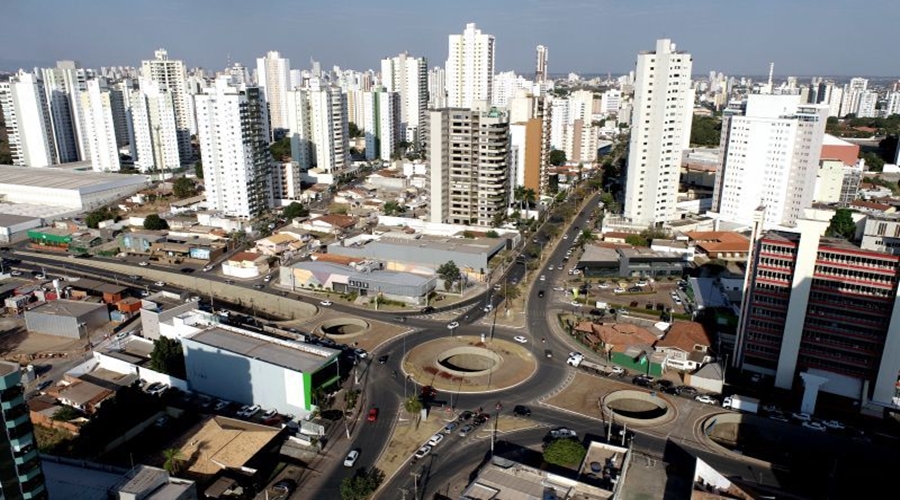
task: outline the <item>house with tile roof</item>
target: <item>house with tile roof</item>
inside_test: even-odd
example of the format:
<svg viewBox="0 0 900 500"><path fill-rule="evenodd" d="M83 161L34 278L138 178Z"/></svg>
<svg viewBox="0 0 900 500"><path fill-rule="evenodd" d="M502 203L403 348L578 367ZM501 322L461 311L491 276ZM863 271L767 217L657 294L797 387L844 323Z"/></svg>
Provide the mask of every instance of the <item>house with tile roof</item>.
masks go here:
<svg viewBox="0 0 900 500"><path fill-rule="evenodd" d="M693 322L674 322L664 337L655 344L654 348L657 352L666 354L666 366L681 371L692 371L711 361L712 357L710 349L712 340L705 328L702 324Z"/></svg>

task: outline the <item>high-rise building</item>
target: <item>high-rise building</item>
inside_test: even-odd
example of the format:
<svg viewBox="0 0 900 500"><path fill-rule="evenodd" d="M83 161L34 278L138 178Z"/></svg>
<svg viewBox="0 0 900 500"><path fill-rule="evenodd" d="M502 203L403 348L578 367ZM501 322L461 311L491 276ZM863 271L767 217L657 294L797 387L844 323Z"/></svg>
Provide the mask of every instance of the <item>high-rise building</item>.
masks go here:
<svg viewBox="0 0 900 500"><path fill-rule="evenodd" d="M474 109L450 108L430 111L428 144L430 151L429 158L430 222L468 224L485 227L490 227L498 215L505 215L509 193L509 125L507 112L493 108L488 108L486 102L476 102Z"/></svg>
<svg viewBox="0 0 900 500"><path fill-rule="evenodd" d="M716 174L713 201L713 211L718 212L723 219L750 225L754 209L763 204L766 208L764 230L779 226L791 226L810 207L815 195L816 178L828 114L828 106L803 104L799 95L774 95L750 94L746 101L729 107L724 114L721 138L720 166Z"/></svg>
<svg viewBox="0 0 900 500"><path fill-rule="evenodd" d="M364 125L366 149L366 160L373 160L377 158L386 161L390 161L399 144L401 136L401 117L402 99L398 93L386 91L383 87L375 89L369 92L364 92L364 98L365 120Z"/></svg>
<svg viewBox="0 0 900 500"><path fill-rule="evenodd" d="M497 107L508 107L510 100L522 90L526 90L530 91L533 87L533 83L512 71L502 72L494 76L491 105Z"/></svg>
<svg viewBox="0 0 900 500"><path fill-rule="evenodd" d="M592 125L591 121L579 118L572 123L566 126L565 139L563 150L568 161L580 163L591 163L597 161L597 153L599 138L599 127Z"/></svg>
<svg viewBox="0 0 900 500"><path fill-rule="evenodd" d="M600 107L600 113L606 115L613 114L617 114L621 105L622 97L621 89L609 89L601 94Z"/></svg>
<svg viewBox="0 0 900 500"><path fill-rule="evenodd" d="M181 161L186 162L192 159L191 134L196 132L197 128L193 108L193 102L187 88L185 67L182 61L169 59L166 49L159 49L154 53L155 59L142 61L142 77L157 82L163 90L171 93L176 113L176 125L178 129L179 153Z"/></svg>
<svg viewBox="0 0 900 500"><path fill-rule="evenodd" d="M43 85L37 77L33 74L20 71L7 82L0 82L0 107L2 107L13 164L18 166L45 167L59 163L53 134L51 117L48 107Z"/></svg>
<svg viewBox="0 0 900 500"><path fill-rule="evenodd" d="M548 80L548 58L549 56L547 47L539 44L536 48L536 66L534 80L536 85L544 83Z"/></svg>
<svg viewBox="0 0 900 500"><path fill-rule="evenodd" d="M515 203L515 188L520 187L532 190L539 196L547 194L550 146L551 110L548 97L538 96L522 91L510 101L509 109L510 119L510 201Z"/></svg>
<svg viewBox="0 0 900 500"><path fill-rule="evenodd" d="M321 84L318 79L312 79L308 88L296 89L288 93L288 135L291 139L292 159L298 163L302 169L316 168L326 173L340 173L350 165L349 148L349 138L347 114L347 99L338 87Z"/></svg>
<svg viewBox="0 0 900 500"><path fill-rule="evenodd" d="M43 68L39 70L50 115L56 149L61 163L74 162L80 160L77 121L79 116L77 107L78 103L77 95L80 91L85 89L83 75L79 81L77 74L69 74L69 70L59 67L59 62L57 68Z"/></svg>
<svg viewBox="0 0 900 500"><path fill-rule="evenodd" d="M888 94L887 104L885 110L886 116L890 116L896 114L900 114L900 92L895 91ZM897 150L900 151L900 149Z"/></svg>
<svg viewBox="0 0 900 500"><path fill-rule="evenodd" d="M131 95L134 90L130 78L108 85L113 120L116 143L119 148L129 146L133 154L133 132L131 128L130 117L130 103Z"/></svg>
<svg viewBox="0 0 900 500"><path fill-rule="evenodd" d="M878 112L877 109L878 93L872 90L867 90L861 93L857 113L857 117L876 117Z"/></svg>
<svg viewBox="0 0 900 500"><path fill-rule="evenodd" d="M421 57L411 57L405 52L395 57L382 59L381 64L381 82L387 91L399 93L400 105L400 116L401 138L417 147L424 141L424 124L429 99L428 94L428 71L426 59Z"/></svg>
<svg viewBox="0 0 900 500"><path fill-rule="evenodd" d="M282 58L278 51L269 51L265 57L257 59L258 86L265 91L265 98L268 103L272 132L275 133L275 129L287 130L287 93L290 89L290 61L286 58Z"/></svg>
<svg viewBox="0 0 900 500"><path fill-rule="evenodd" d="M493 35L483 34L474 23L469 23L462 34L453 34L449 36L449 51L446 63L446 75L447 107L470 108L477 99L490 103L492 99L495 53L495 44Z"/></svg>
<svg viewBox="0 0 900 500"><path fill-rule="evenodd" d="M771 231L764 234L753 247L748 271L747 300L740 319L734 362L744 370L774 376L775 386L782 389L805 388L801 411L813 413L818 390L849 398L853 401L872 401L880 405L895 405L900 367L900 300L897 295L900 278L900 257L860 248L844 240L823 237L829 221L799 219L796 231Z"/></svg>
<svg viewBox="0 0 900 500"><path fill-rule="evenodd" d="M856 77L851 79L849 84L844 85L843 90L843 98L840 107L840 117L844 117L850 114L858 114L860 102L864 93L867 91L868 79Z"/></svg>
<svg viewBox="0 0 900 500"><path fill-rule="evenodd" d="M131 94L131 110L133 133L135 142L133 146L135 167L142 172L157 170L171 170L179 168L180 164L177 129L173 96L170 92L163 90L157 82L141 78L139 82L139 89Z"/></svg>
<svg viewBox="0 0 900 500"><path fill-rule="evenodd" d="M428 109L440 109L447 106L446 81L446 71L440 67L433 67L428 72Z"/></svg>
<svg viewBox="0 0 900 500"><path fill-rule="evenodd" d="M118 147L116 139L116 129L113 119L113 111L111 95L105 79L92 79L87 82L87 90L81 92L79 96L84 120L85 130L90 141L91 162L93 170L103 172L120 170L120 161Z"/></svg>
<svg viewBox="0 0 900 500"><path fill-rule="evenodd" d="M0 360L0 403L5 432L0 432L0 495L3 499L16 500L34 499L41 500L48 498L38 449L29 415L29 410L24 397L24 390L21 383L21 374L19 364Z"/></svg>
<svg viewBox="0 0 900 500"><path fill-rule="evenodd" d="M674 43L667 39L656 41L656 51L638 54L627 173L624 210L624 216L637 226L645 227L667 222L676 218L676 205L682 154L689 145L693 106L693 91L691 87L692 58L690 54L677 51Z"/></svg>
<svg viewBox="0 0 900 500"><path fill-rule="evenodd" d="M262 91L258 88L232 85L229 76L221 76L202 94L196 96L196 104L199 138L203 162L207 201L211 210L219 211L228 216L251 218L272 207L274 202L272 186L271 157L268 146L269 138L267 108Z"/></svg>

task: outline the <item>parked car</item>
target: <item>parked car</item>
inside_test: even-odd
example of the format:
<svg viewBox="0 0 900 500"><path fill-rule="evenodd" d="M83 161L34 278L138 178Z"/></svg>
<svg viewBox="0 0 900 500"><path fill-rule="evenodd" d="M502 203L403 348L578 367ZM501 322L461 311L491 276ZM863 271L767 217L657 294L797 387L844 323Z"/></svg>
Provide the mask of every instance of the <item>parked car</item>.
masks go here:
<svg viewBox="0 0 900 500"><path fill-rule="evenodd" d="M154 424L155 427L160 428L164 427L168 422L169 421L169 417L164 415L156 419L155 423Z"/></svg>
<svg viewBox="0 0 900 500"><path fill-rule="evenodd" d="M146 393L150 395L157 396L161 395L169 388L168 385L157 382L150 384L146 389Z"/></svg>
<svg viewBox="0 0 900 500"><path fill-rule="evenodd" d="M149 262L145 261L142 261L137 264L142 267L146 267L149 266Z"/></svg>
<svg viewBox="0 0 900 500"><path fill-rule="evenodd" d="M202 268L202 271L205 272L211 271L215 267L212 265L207 265Z"/></svg>
<svg viewBox="0 0 900 500"><path fill-rule="evenodd" d="M652 386L652 380L644 376L637 376L632 379L632 383L639 386L648 388Z"/></svg>
<svg viewBox="0 0 900 500"><path fill-rule="evenodd" d="M344 461L343 464L346 467L353 467L357 460L359 456L359 450L354 449L349 452Z"/></svg>
<svg viewBox="0 0 900 500"><path fill-rule="evenodd" d="M518 416L521 416L526 417L531 416L531 409L525 406L521 405L516 405L514 408L513 413Z"/></svg>
<svg viewBox="0 0 900 500"><path fill-rule="evenodd" d="M258 405L246 405L239 410L237 414L238 417L246 418L247 419L251 418L258 413L262 408Z"/></svg>
<svg viewBox="0 0 900 500"><path fill-rule="evenodd" d="M617 375L623 375L626 373L624 369L618 366L613 366L611 369L611 373Z"/></svg>
<svg viewBox="0 0 900 500"><path fill-rule="evenodd" d="M263 419L269 419L276 416L278 414L276 409L270 409L266 411L265 411L262 416Z"/></svg>
<svg viewBox="0 0 900 500"><path fill-rule="evenodd" d="M157 281L153 284L158 287L163 287L167 284L165 282L161 281Z"/></svg>
<svg viewBox="0 0 900 500"><path fill-rule="evenodd" d="M358 348L353 350L354 354L360 359L366 359L368 355L368 353L364 350L360 348Z"/></svg>
<svg viewBox="0 0 900 500"><path fill-rule="evenodd" d="M453 433L459 426L459 424L455 422L451 422L447 424L446 424L442 430L443 433L448 435Z"/></svg>
<svg viewBox="0 0 900 500"><path fill-rule="evenodd" d="M461 422L467 421L471 419L474 415L475 414L471 411L464 411L458 416L458 420Z"/></svg>
<svg viewBox="0 0 900 500"><path fill-rule="evenodd" d="M702 403L716 405L717 401L712 397L708 395L702 394L695 397L695 400Z"/></svg>
<svg viewBox="0 0 900 500"><path fill-rule="evenodd" d="M798 421L805 422L809 422L812 420L812 416L810 414L803 412L794 412L790 414L792 418Z"/></svg>
<svg viewBox="0 0 900 500"><path fill-rule="evenodd" d="M432 448L431 446L427 445L426 445L419 448L414 455L415 459L419 459L423 458L431 452Z"/></svg>
<svg viewBox="0 0 900 500"><path fill-rule="evenodd" d="M420 313L427 314L425 313L430 313L435 311L435 308L432 306L426 306L420 310Z"/></svg>
<svg viewBox="0 0 900 500"><path fill-rule="evenodd" d="M329 300L325 300L320 302L320 305L324 307L329 307L333 305L333 302Z"/></svg>
<svg viewBox="0 0 900 500"><path fill-rule="evenodd" d="M769 415L769 418L773 420L787 423L789 420L783 413L779 412L774 412Z"/></svg>
<svg viewBox="0 0 900 500"><path fill-rule="evenodd" d="M819 431L826 431L826 426L819 422L815 421L804 421L802 424L803 427L814 430Z"/></svg>
<svg viewBox="0 0 900 500"><path fill-rule="evenodd" d="M458 433L459 437L465 437L474 430L474 426L470 424L464 425L466 426L461 427Z"/></svg>
<svg viewBox="0 0 900 500"><path fill-rule="evenodd" d="M230 403L224 400L220 400L215 403L214 408L213 406L214 411L222 411L228 407Z"/></svg>
<svg viewBox="0 0 900 500"><path fill-rule="evenodd" d="M271 489L275 492L285 496L286 497L292 493L296 487L296 482L292 480L288 479L284 479L274 484Z"/></svg>
<svg viewBox="0 0 900 500"><path fill-rule="evenodd" d="M677 387L676 389L679 395L692 396L698 394L697 389L691 386L682 385Z"/></svg>
<svg viewBox="0 0 900 500"><path fill-rule="evenodd" d="M519 335L521 336L516 336L512 339L519 343L524 344L528 342L527 338L523 336Z"/></svg>
<svg viewBox="0 0 900 500"><path fill-rule="evenodd" d="M825 420L821 423L830 429L837 430L844 430L845 428L844 424L836 420L831 419L833 420Z"/></svg>
<svg viewBox="0 0 900 500"><path fill-rule="evenodd" d="M444 438L444 435L440 433L435 433L437 434L432 435L430 439L428 440L427 444L432 447L436 446L442 442Z"/></svg>
<svg viewBox="0 0 900 500"><path fill-rule="evenodd" d="M620 287L617 287L612 291L616 294L620 294L625 292L626 291L624 288Z"/></svg>
<svg viewBox="0 0 900 500"><path fill-rule="evenodd" d="M577 438L577 433L570 429L563 427L560 428L554 429L550 431L551 437L555 439L570 438Z"/></svg>

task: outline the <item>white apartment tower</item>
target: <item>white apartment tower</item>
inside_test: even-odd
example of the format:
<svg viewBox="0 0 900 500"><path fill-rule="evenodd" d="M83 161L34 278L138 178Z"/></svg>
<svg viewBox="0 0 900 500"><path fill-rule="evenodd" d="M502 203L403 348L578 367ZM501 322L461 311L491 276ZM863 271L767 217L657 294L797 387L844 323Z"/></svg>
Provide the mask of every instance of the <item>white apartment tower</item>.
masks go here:
<svg viewBox="0 0 900 500"><path fill-rule="evenodd" d="M655 51L640 53L637 58L632 126L628 160L624 212L624 216L636 226L644 227L661 224L675 219L675 213L682 153L689 145L693 104L693 91L691 87L692 58L690 54L676 51L675 44L666 38L657 41Z"/></svg>
<svg viewBox="0 0 900 500"><path fill-rule="evenodd" d="M287 97L288 135L291 139L292 160L298 163L303 171L314 167L324 172L331 173L340 173L350 165L349 150L349 138L347 114L347 99L338 87L322 85L315 78L310 81L310 87L289 91Z"/></svg>
<svg viewBox="0 0 900 500"><path fill-rule="evenodd" d="M0 107L2 107L13 164L18 166L45 167L59 163L54 140L51 117L48 109L43 86L37 77L33 74L20 71L7 82L0 82Z"/></svg>
<svg viewBox="0 0 900 500"><path fill-rule="evenodd" d="M211 210L219 211L227 216L252 218L274 205L272 186L271 156L268 147L269 136L267 110L262 91L258 87L232 86L229 75L217 78L215 85L196 97L198 132L203 161L207 201Z"/></svg>
<svg viewBox="0 0 900 500"><path fill-rule="evenodd" d="M400 141L401 135L401 118L402 98L397 92L387 92L384 88L378 88L369 92L364 92L364 110L365 117L364 128L366 148L365 152L367 160L380 159L384 161L390 161Z"/></svg>
<svg viewBox="0 0 900 500"><path fill-rule="evenodd" d="M142 172L177 169L181 165L179 154L177 128L175 117L175 106L171 93L163 90L157 82L142 78L139 82L139 90L131 94L131 110L134 140L134 166Z"/></svg>
<svg viewBox="0 0 900 500"><path fill-rule="evenodd" d="M64 67L59 67L65 63L61 62L54 68L40 68L40 78L44 86L44 93L50 115L57 154L61 163L74 162L80 159L80 145L78 137L80 112L77 96L80 91L85 89L84 84L84 74L82 69L80 79Z"/></svg>
<svg viewBox="0 0 900 500"><path fill-rule="evenodd" d="M760 206L766 206L763 229L793 225L814 200L820 155L829 109L827 105L814 105L802 103L799 95L769 95L751 94L744 103L726 110L722 126L720 164L716 177L713 200L713 211L718 212L722 219L749 225L753 224L753 211Z"/></svg>
<svg viewBox="0 0 900 500"><path fill-rule="evenodd" d="M382 59L381 64L381 82L387 91L399 94L400 104L400 117L401 137L418 148L424 139L424 127L426 111L429 102L428 91L428 71L426 59L421 57L410 57L406 52L395 57Z"/></svg>
<svg viewBox="0 0 900 500"><path fill-rule="evenodd" d="M866 92L868 84L868 79L856 77L851 79L849 84L844 85L843 97L840 108L840 117L844 117L852 113L858 113L862 96Z"/></svg>
<svg viewBox="0 0 900 500"><path fill-rule="evenodd" d="M446 81L446 71L440 67L432 67L428 73L428 109L440 109L447 106Z"/></svg>
<svg viewBox="0 0 900 500"><path fill-rule="evenodd" d="M505 111L487 107L486 103L476 101L474 109L448 108L430 111L428 144L430 161L428 179L430 193L429 220L436 223L468 224L490 228L498 214L505 214L509 195L509 150L510 136L508 116Z"/></svg>
<svg viewBox="0 0 900 500"><path fill-rule="evenodd" d="M103 172L120 170L120 164L115 125L113 118L113 110L110 91L104 79L92 79L87 82L87 89L79 94L86 134L90 141L91 160L93 170Z"/></svg>
<svg viewBox="0 0 900 500"><path fill-rule="evenodd" d="M141 74L143 78L157 82L161 88L171 93L176 111L176 124L178 128L179 154L182 161L188 161L192 158L191 136L197 129L193 111L193 103L187 89L185 65L182 61L169 59L166 49L158 49L154 54L154 59L142 61Z"/></svg>
<svg viewBox="0 0 900 500"><path fill-rule="evenodd" d="M536 65L534 83L539 85L546 82L548 79L548 56L549 56L547 47L539 44L536 48Z"/></svg>
<svg viewBox="0 0 900 500"><path fill-rule="evenodd" d="M492 93L495 53L495 41L493 35L483 34L474 23L469 23L462 34L453 34L449 36L449 51L446 63L446 75L447 107L471 108L475 100L492 101Z"/></svg>
<svg viewBox="0 0 900 500"><path fill-rule="evenodd" d="M282 58L278 51L269 51L264 58L257 58L257 70L258 84L265 92L265 97L269 107L269 113L272 129L287 129L287 93L290 89L290 61L286 58Z"/></svg>

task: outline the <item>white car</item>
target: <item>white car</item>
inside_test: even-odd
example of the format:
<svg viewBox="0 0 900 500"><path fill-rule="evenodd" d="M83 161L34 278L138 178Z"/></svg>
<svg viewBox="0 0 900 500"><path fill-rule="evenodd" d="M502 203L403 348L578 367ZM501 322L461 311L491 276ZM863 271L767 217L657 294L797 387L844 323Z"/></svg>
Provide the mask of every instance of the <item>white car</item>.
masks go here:
<svg viewBox="0 0 900 500"><path fill-rule="evenodd" d="M583 305L577 301L572 301L571 304L572 306L579 307Z"/></svg>
<svg viewBox="0 0 900 500"><path fill-rule="evenodd" d="M202 271L205 272L211 271L214 267L213 265L207 265L202 268Z"/></svg>
<svg viewBox="0 0 900 500"><path fill-rule="evenodd" d="M146 267L149 266L149 263L145 261L140 261L138 265L142 267Z"/></svg>
<svg viewBox="0 0 900 500"><path fill-rule="evenodd" d="M611 368L611 373L616 375L620 375L625 373L624 369L618 366L615 366Z"/></svg>
<svg viewBox="0 0 900 500"><path fill-rule="evenodd" d="M270 409L263 413L262 418L264 419L268 419L273 417L277 415L277 410L275 409Z"/></svg>
<svg viewBox="0 0 900 500"><path fill-rule="evenodd" d="M821 423L830 429L838 430L842 430L845 429L845 425L840 422L836 420L826 420L821 422Z"/></svg>
<svg viewBox="0 0 900 500"><path fill-rule="evenodd" d="M516 336L512 339L519 343L525 344L526 342L527 344L527 338L523 336Z"/></svg>
<svg viewBox="0 0 900 500"><path fill-rule="evenodd" d="M569 353L569 357L572 358L583 358L583 354L579 352L575 351Z"/></svg>
<svg viewBox="0 0 900 500"><path fill-rule="evenodd" d="M707 404L717 404L716 400L713 398L707 395L702 394L695 397L695 400L702 403Z"/></svg>
<svg viewBox="0 0 900 500"><path fill-rule="evenodd" d="M162 281L158 281L153 284L158 287L163 287L167 284L166 283Z"/></svg>
<svg viewBox="0 0 900 500"><path fill-rule="evenodd" d="M429 454L433 447L426 445L419 448L414 455L415 459L420 459L424 457Z"/></svg>
<svg viewBox="0 0 900 500"><path fill-rule="evenodd" d="M324 307L329 307L333 305L333 302L329 300L325 300L320 302L320 305Z"/></svg>
<svg viewBox="0 0 900 500"><path fill-rule="evenodd" d="M362 359L366 359L368 355L368 353L364 350L360 348L356 348L353 352L358 358Z"/></svg>
<svg viewBox="0 0 900 500"><path fill-rule="evenodd" d="M146 290L142 290L140 293L140 294L142 297L146 297L150 295L150 292Z"/></svg>
<svg viewBox="0 0 900 500"><path fill-rule="evenodd" d="M502 289L502 285L498 283L498 284L493 285L493 290L498 291L500 291Z"/></svg>
<svg viewBox="0 0 900 500"><path fill-rule="evenodd" d="M459 327L459 322L455 321L453 321L447 325L447 328L453 330L451 329L455 329Z"/></svg>
<svg viewBox="0 0 900 500"><path fill-rule="evenodd" d="M635 283L635 286L639 287L643 287L641 288L648 286L648 283L645 281L639 281Z"/></svg>
<svg viewBox="0 0 900 500"><path fill-rule="evenodd" d="M617 287L612 291L617 294L625 293L625 289L621 287Z"/></svg>
<svg viewBox="0 0 900 500"><path fill-rule="evenodd" d="M546 279L545 275L541 275L539 279L541 281L545 281Z"/></svg>
<svg viewBox="0 0 900 500"><path fill-rule="evenodd" d="M796 420L803 422L809 422L812 420L812 416L810 414L803 412L793 412L790 416Z"/></svg>
<svg viewBox="0 0 900 500"><path fill-rule="evenodd" d="M570 429L562 427L562 428L555 429L550 432L552 438L556 439L567 438L577 438L577 433Z"/></svg>
<svg viewBox="0 0 900 500"><path fill-rule="evenodd" d="M826 431L826 426L819 422L815 421L803 421L802 426L812 430L821 431Z"/></svg>
<svg viewBox="0 0 900 500"><path fill-rule="evenodd" d="M17 270L14 270L10 272L10 275L15 277L23 275L22 274L22 272Z"/></svg>
<svg viewBox="0 0 900 500"><path fill-rule="evenodd" d="M353 467L359 456L359 450L354 449L349 452L344 461L343 464L346 467Z"/></svg>
<svg viewBox="0 0 900 500"><path fill-rule="evenodd" d="M248 419L252 417L262 409L259 405L254 405L250 406L246 405L237 412L237 416L243 418L248 418Z"/></svg>
<svg viewBox="0 0 900 500"><path fill-rule="evenodd" d="M560 286L557 286L552 289L555 291L562 292L566 290L564 287Z"/></svg>
<svg viewBox="0 0 900 500"><path fill-rule="evenodd" d="M264 282L270 282L272 278L272 276L270 275L268 275L264 278Z"/></svg>
<svg viewBox="0 0 900 500"><path fill-rule="evenodd" d="M444 438L444 435L440 433L436 433L428 440L427 444L432 447L436 446L442 442Z"/></svg>
<svg viewBox="0 0 900 500"><path fill-rule="evenodd" d="M493 305L491 304L487 304L483 309L484 312L487 313L491 312L493 309Z"/></svg>
<svg viewBox="0 0 900 500"><path fill-rule="evenodd" d="M598 283L596 286L601 289L606 289L610 288L610 285L604 282L605 283Z"/></svg>
<svg viewBox="0 0 900 500"><path fill-rule="evenodd" d="M578 269L572 269L571 271L572 275L580 275L581 273L582 272Z"/></svg>
<svg viewBox="0 0 900 500"><path fill-rule="evenodd" d="M564 240L568 240L569 237L568 234L565 234L563 237Z"/></svg>
<svg viewBox="0 0 900 500"><path fill-rule="evenodd" d="M548 268L548 271L552 271L554 270L554 266L552 265L551 264Z"/></svg>

